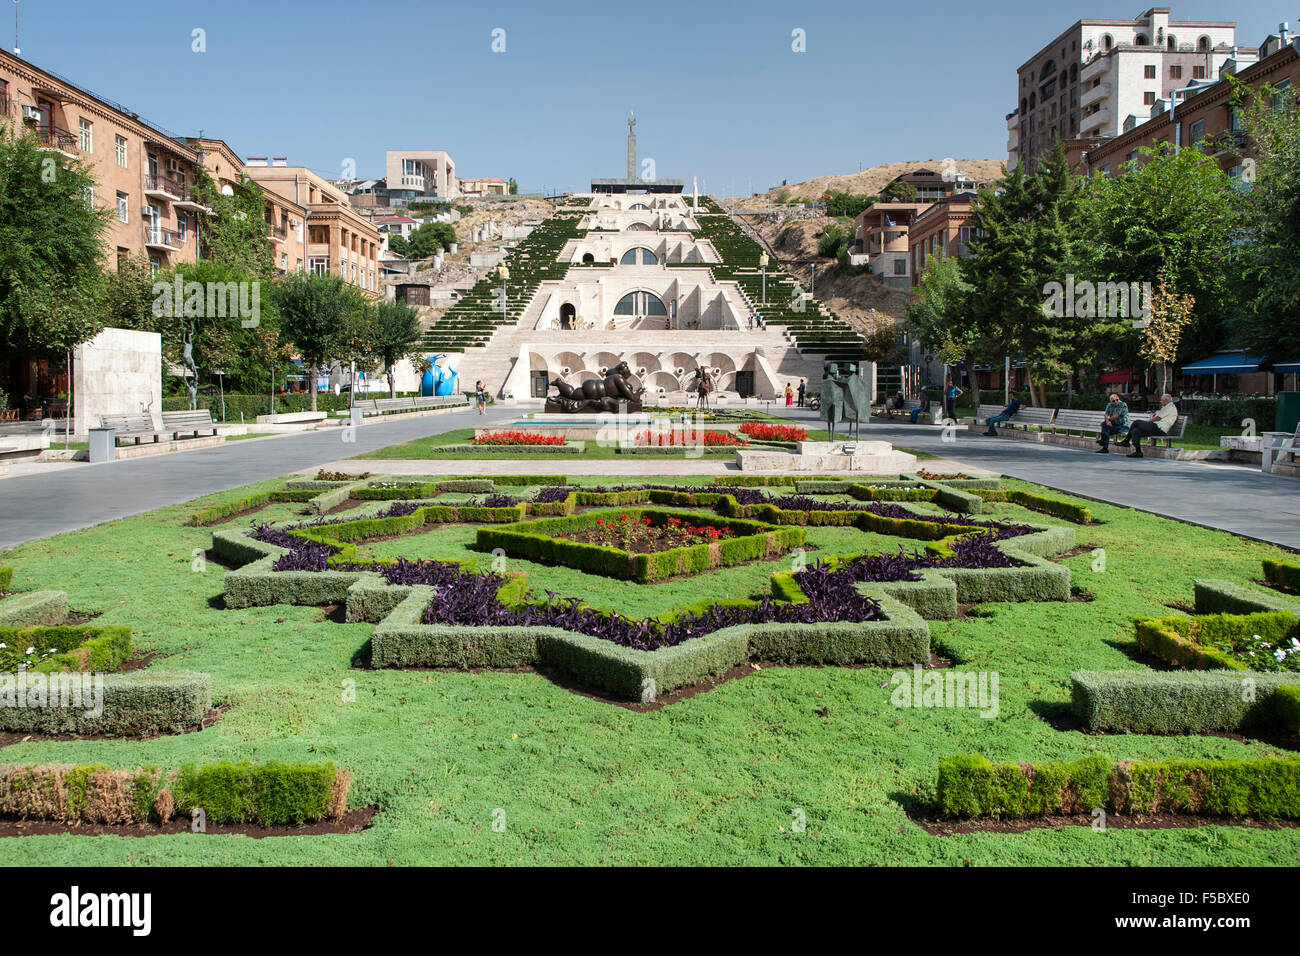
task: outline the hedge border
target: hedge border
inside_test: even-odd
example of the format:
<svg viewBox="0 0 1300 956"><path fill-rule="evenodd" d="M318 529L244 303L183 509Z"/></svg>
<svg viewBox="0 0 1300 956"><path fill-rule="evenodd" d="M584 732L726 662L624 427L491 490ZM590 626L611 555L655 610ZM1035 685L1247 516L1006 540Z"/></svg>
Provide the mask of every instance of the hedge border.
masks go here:
<svg viewBox="0 0 1300 956"><path fill-rule="evenodd" d="M0 593L4 593L12 582L13 568L9 566L0 566Z"/></svg>
<svg viewBox="0 0 1300 956"><path fill-rule="evenodd" d="M962 754L942 759L939 765L937 784L938 808L947 816L963 817L1026 818L1089 812L1099 806L1117 813L1160 814L1187 813L1210 817L1269 819L1300 819L1300 756L1247 759L1173 759L1153 761L1121 760L1113 763L1098 754L1068 763L994 763L981 755Z"/></svg>
<svg viewBox="0 0 1300 956"><path fill-rule="evenodd" d="M130 658L132 651L132 633L130 628L118 625L101 626L57 624L59 625L0 626L0 641L12 646L21 644L36 646L71 645L70 649L53 654L28 669L32 672L50 673L65 670L76 672L91 671L113 672Z"/></svg>
<svg viewBox="0 0 1300 956"><path fill-rule="evenodd" d="M7 696L14 675L0 675L0 731L28 733L123 736L139 736L185 732L197 728L211 708L211 680L208 674L188 672L137 672L102 674L102 714L87 716L86 707L36 707L18 706L17 687L12 705ZM29 672L25 679L29 684L34 675Z"/></svg>
<svg viewBox="0 0 1300 956"><path fill-rule="evenodd" d="M1254 727L1288 727L1288 705L1284 700L1284 690L1300 707L1300 673L1260 673L1238 670L1163 671L1080 671L1071 674L1073 712L1082 720L1086 731L1149 734L1200 734Z"/></svg>
<svg viewBox="0 0 1300 956"><path fill-rule="evenodd" d="M252 823L268 826L298 825L323 819L337 819L345 813L352 774L331 763L243 762L223 761L205 764L190 763L168 773L153 766L114 771L102 764L0 764L0 815L9 818L47 820L70 823L121 824L167 823L176 814L202 809L207 821L215 823Z"/></svg>
<svg viewBox="0 0 1300 956"><path fill-rule="evenodd" d="M1089 508L1059 499L1035 494L1019 489L991 490L980 489L975 492L983 501L1009 501L1021 505L1027 509L1055 516L1079 524L1087 525L1093 523L1092 513Z"/></svg>
<svg viewBox="0 0 1300 956"><path fill-rule="evenodd" d="M1264 580L1274 585L1285 587L1295 590L1300 590L1300 563L1290 563L1277 560L1263 559L1262 566ZM0 588L3 588L3 582L0 582Z"/></svg>
<svg viewBox="0 0 1300 956"><path fill-rule="evenodd" d="M1198 613L1222 613L1239 614L1269 611L1287 612L1300 619L1300 599L1290 599L1283 595L1263 589L1253 588L1227 581L1210 579L1196 579L1194 583L1194 605Z"/></svg>
<svg viewBox="0 0 1300 956"><path fill-rule="evenodd" d="M68 598L66 592L57 590L44 590L13 594L0 601L0 627L22 627L38 625L48 626L62 624L68 617Z"/></svg>

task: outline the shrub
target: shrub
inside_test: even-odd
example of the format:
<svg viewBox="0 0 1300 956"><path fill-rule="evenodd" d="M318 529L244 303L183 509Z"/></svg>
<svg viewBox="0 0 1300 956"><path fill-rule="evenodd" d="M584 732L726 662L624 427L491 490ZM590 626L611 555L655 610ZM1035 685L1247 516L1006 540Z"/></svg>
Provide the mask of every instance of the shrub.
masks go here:
<svg viewBox="0 0 1300 956"><path fill-rule="evenodd" d="M68 612L66 591L36 591L12 595L0 602L0 626L19 627L38 625L48 626L61 624L66 620ZM4 653L0 650L0 659Z"/></svg>
<svg viewBox="0 0 1300 956"><path fill-rule="evenodd" d="M132 650L131 629L121 626L96 627L79 625L0 627L0 671L12 671L24 664L28 669L45 673L63 671L114 671L129 658Z"/></svg>
<svg viewBox="0 0 1300 956"><path fill-rule="evenodd" d="M1248 614L1213 614L1194 617L1142 618L1135 619L1136 638L1143 649L1171 663L1194 669L1213 669L1300 670L1300 642L1295 642L1295 635L1300 632L1300 622L1289 613L1273 611Z"/></svg>
<svg viewBox="0 0 1300 956"><path fill-rule="evenodd" d="M102 713L95 714L93 703L82 700L83 706L54 706L58 675L46 677L46 706L23 706L20 702L16 677L0 674L0 731L27 733L128 736L183 732L197 728L211 708L210 678L207 674L187 673L166 674L147 671L103 675ZM30 703L33 674L27 674L23 683L26 702ZM62 700L76 702L66 694Z"/></svg>
<svg viewBox="0 0 1300 956"><path fill-rule="evenodd" d="M1199 579L1194 582L1195 606L1198 613L1216 613L1243 614L1266 611L1283 611L1291 614L1300 620L1300 600L1271 590L1249 587L1226 581Z"/></svg>
<svg viewBox="0 0 1300 956"><path fill-rule="evenodd" d="M937 790L940 809L947 815L961 817L1027 817L1081 813L1100 806L1118 813L1181 813L1238 818L1300 818L1300 756L1254 759L1179 759L1159 761L1120 761L1112 765L1098 754L1067 764L995 764L981 755L957 755L940 761Z"/></svg>
<svg viewBox="0 0 1300 956"><path fill-rule="evenodd" d="M0 765L0 815L10 818L123 825L155 822L166 823L175 812L190 813L200 808L213 823L252 823L277 827L339 817L345 812L351 774L328 763L234 763L224 762L202 765L190 764L168 774L153 767L114 771L101 764Z"/></svg>
<svg viewBox="0 0 1300 956"><path fill-rule="evenodd" d="M1127 671L1077 671L1071 675L1073 709L1088 731L1158 734L1201 734L1261 726L1286 726L1288 694L1300 702L1300 674L1253 673L1246 671Z"/></svg>
<svg viewBox="0 0 1300 956"><path fill-rule="evenodd" d="M1300 687L1293 685L1286 685L1278 688L1275 695L1275 703L1277 710L1279 724L1286 729L1300 734Z"/></svg>
<svg viewBox="0 0 1300 956"><path fill-rule="evenodd" d="M1263 562L1263 569L1264 579L1271 584L1300 592L1300 564L1266 559ZM3 590L3 583L0 581L0 590Z"/></svg>
<svg viewBox="0 0 1300 956"><path fill-rule="evenodd" d="M5 593L11 584L13 571L12 567L4 566L0 566L0 594Z"/></svg>
<svg viewBox="0 0 1300 956"><path fill-rule="evenodd" d="M1087 507L1017 489L974 489L975 493L984 501L1010 501L1032 510L1053 515L1078 524L1090 524L1092 520L1091 512Z"/></svg>

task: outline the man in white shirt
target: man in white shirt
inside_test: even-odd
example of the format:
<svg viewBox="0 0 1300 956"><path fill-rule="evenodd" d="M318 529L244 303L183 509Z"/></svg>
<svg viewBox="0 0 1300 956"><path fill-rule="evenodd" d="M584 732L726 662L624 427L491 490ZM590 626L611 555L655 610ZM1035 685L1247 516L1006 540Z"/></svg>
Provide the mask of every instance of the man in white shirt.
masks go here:
<svg viewBox="0 0 1300 956"><path fill-rule="evenodd" d="M1127 456L1131 458L1143 458L1141 447L1142 440L1147 437L1167 435L1178 418L1178 410L1171 395L1166 393L1162 397L1162 405L1150 420L1132 422L1126 439L1116 444L1125 445L1132 444L1134 451Z"/></svg>

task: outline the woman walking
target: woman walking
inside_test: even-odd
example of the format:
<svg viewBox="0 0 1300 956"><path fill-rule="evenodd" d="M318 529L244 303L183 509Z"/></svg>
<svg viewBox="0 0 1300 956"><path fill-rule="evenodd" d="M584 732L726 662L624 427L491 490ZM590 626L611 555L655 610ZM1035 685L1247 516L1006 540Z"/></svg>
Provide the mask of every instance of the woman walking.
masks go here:
<svg viewBox="0 0 1300 956"><path fill-rule="evenodd" d="M487 395L483 380L476 380L475 387L476 407L479 415L485 415L487 406Z"/></svg>
<svg viewBox="0 0 1300 956"><path fill-rule="evenodd" d="M790 408L793 404L794 391L789 383L788 383L785 389L785 405Z"/></svg>

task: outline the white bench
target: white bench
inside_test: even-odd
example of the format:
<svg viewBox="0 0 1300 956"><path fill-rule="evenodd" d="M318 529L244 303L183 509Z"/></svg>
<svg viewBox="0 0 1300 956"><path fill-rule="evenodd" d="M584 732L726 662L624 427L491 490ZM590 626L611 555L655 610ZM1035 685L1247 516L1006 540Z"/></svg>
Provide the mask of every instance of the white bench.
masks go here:
<svg viewBox="0 0 1300 956"><path fill-rule="evenodd" d="M200 409L198 410L166 411L162 412L163 431L170 434L175 438L179 438L183 434L191 434L195 438L199 437L201 432L214 436L218 434L218 429L212 420L210 409Z"/></svg>
<svg viewBox="0 0 1300 956"><path fill-rule="evenodd" d="M126 438L138 445L142 439L149 439L155 444L167 433L155 429L151 415L141 413L134 415L100 415L101 428L112 428L115 432L115 443L121 443Z"/></svg>

